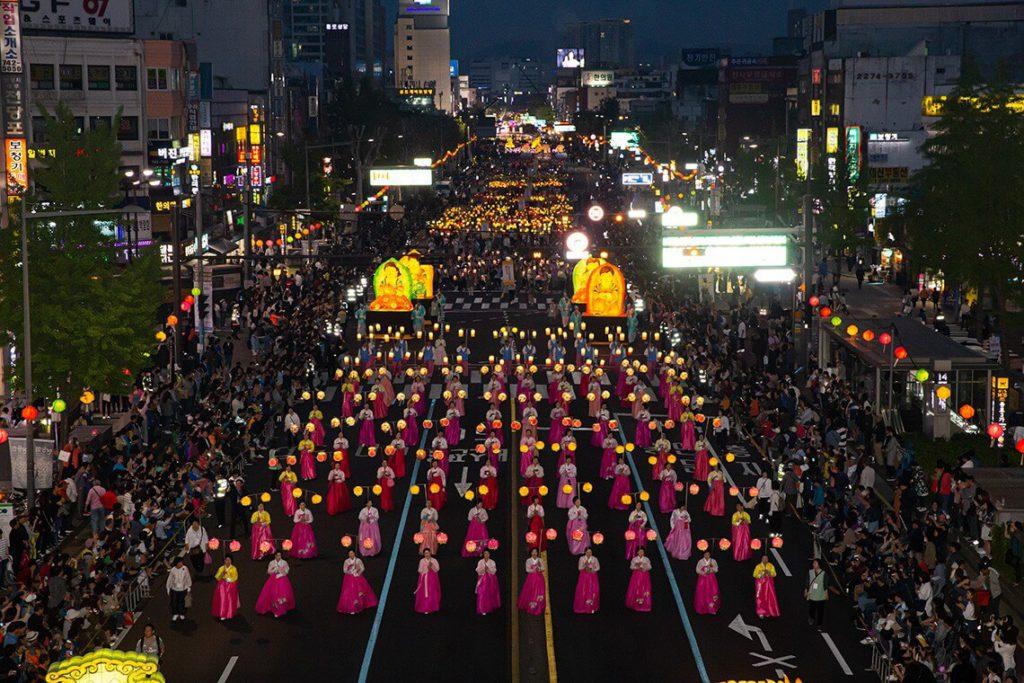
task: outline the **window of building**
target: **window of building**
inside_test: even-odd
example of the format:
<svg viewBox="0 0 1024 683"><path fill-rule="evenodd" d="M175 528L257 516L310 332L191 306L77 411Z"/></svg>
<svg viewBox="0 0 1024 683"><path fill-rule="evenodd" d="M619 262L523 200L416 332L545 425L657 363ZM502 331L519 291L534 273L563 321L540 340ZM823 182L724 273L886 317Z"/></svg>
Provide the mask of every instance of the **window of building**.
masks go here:
<svg viewBox="0 0 1024 683"><path fill-rule="evenodd" d="M840 114L840 104L836 103L832 103L830 106L830 115L838 117Z"/></svg>
<svg viewBox="0 0 1024 683"><path fill-rule="evenodd" d="M107 129L110 129L112 122L112 118L108 116L89 116L89 127L91 131L95 131Z"/></svg>
<svg viewBox="0 0 1024 683"><path fill-rule="evenodd" d="M30 64L30 80L31 88L37 90L54 90L54 78L55 72L54 65L50 64Z"/></svg>
<svg viewBox="0 0 1024 683"><path fill-rule="evenodd" d="M82 65L76 64L62 64L59 68L60 89L69 91L74 90L82 90L83 86L83 69Z"/></svg>
<svg viewBox="0 0 1024 683"><path fill-rule="evenodd" d="M135 116L121 116L119 123L119 127L116 138L120 141L139 141L139 117Z"/></svg>
<svg viewBox="0 0 1024 683"><path fill-rule="evenodd" d="M147 88L150 90L177 90L177 71L173 69L169 69L161 67L151 67L147 69Z"/></svg>
<svg viewBox="0 0 1024 683"><path fill-rule="evenodd" d="M45 117L39 116L34 116L32 119L31 141L34 143L46 143L46 121Z"/></svg>
<svg viewBox="0 0 1024 683"><path fill-rule="evenodd" d="M77 135L81 135L85 129L85 118L81 116L74 117L75 127L75 131Z"/></svg>
<svg viewBox="0 0 1024 683"><path fill-rule="evenodd" d="M110 73L110 67L107 65L89 65L87 70L88 80L88 87L90 91L111 90Z"/></svg>
<svg viewBox="0 0 1024 683"><path fill-rule="evenodd" d="M116 89L120 91L136 91L138 88L137 68L133 65L115 65L114 69Z"/></svg>
<svg viewBox="0 0 1024 683"><path fill-rule="evenodd" d="M147 121L147 140L171 140L170 129L170 120L167 118L149 118Z"/></svg>

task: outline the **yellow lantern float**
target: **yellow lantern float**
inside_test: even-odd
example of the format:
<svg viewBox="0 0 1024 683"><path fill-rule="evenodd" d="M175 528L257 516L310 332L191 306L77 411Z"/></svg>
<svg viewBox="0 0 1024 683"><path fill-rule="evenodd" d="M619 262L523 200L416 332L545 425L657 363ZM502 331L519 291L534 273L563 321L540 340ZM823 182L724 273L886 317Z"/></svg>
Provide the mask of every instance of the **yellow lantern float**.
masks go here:
<svg viewBox="0 0 1024 683"><path fill-rule="evenodd" d="M152 683L164 683L165 679L159 671L157 657L140 653L108 649L99 649L85 655L75 656L51 665L45 677L46 683L138 683L145 681Z"/></svg>
<svg viewBox="0 0 1024 683"><path fill-rule="evenodd" d="M625 280L620 269L612 264L605 262L597 267L590 275L586 286L587 292L587 307L584 315L594 317L621 317L625 315L624 302L626 290Z"/></svg>
<svg viewBox="0 0 1024 683"><path fill-rule="evenodd" d="M572 303L587 304L588 291L587 284L592 273L599 267L606 263L605 259L597 257L589 257L578 261L572 272L573 292Z"/></svg>
<svg viewBox="0 0 1024 683"><path fill-rule="evenodd" d="M412 310L412 304L413 282L408 269L397 260L392 258L381 264L374 273L373 281L375 297L368 308L372 311L407 312Z"/></svg>
<svg viewBox="0 0 1024 683"><path fill-rule="evenodd" d="M412 299L431 299L435 296L433 290L434 284L434 267L430 265L425 265L420 262L421 254L417 250L413 250L400 259L399 263L407 268L412 279Z"/></svg>

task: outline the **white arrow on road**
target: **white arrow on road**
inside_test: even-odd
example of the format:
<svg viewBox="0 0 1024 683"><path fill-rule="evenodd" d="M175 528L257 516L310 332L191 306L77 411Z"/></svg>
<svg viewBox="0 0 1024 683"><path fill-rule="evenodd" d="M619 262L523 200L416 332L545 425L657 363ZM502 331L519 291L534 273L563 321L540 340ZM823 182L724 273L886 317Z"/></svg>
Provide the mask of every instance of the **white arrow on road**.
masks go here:
<svg viewBox="0 0 1024 683"><path fill-rule="evenodd" d="M763 631L760 627L746 624L743 620L741 615L738 614L729 624L729 628L735 631L749 640L753 640L753 635L757 635L763 649L767 652L771 652L772 649Z"/></svg>
<svg viewBox="0 0 1024 683"><path fill-rule="evenodd" d="M455 485L460 497L465 497L465 492L473 485L468 482L468 467L462 467L462 478L460 482L456 482Z"/></svg>

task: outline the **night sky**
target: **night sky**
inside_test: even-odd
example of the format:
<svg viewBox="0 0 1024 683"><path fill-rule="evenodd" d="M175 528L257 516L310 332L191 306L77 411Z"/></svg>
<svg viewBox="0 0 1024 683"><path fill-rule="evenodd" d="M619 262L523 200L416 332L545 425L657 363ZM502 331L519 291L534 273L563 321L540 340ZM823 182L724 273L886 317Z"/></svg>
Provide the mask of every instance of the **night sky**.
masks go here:
<svg viewBox="0 0 1024 683"><path fill-rule="evenodd" d="M786 34L785 13L790 8L805 8L812 12L827 5L827 0L451 0L453 57L461 59L516 56L552 58L564 25L574 20L626 17L634 21L638 59L669 56L676 60L682 47L732 47L734 51L767 52L773 37Z"/></svg>

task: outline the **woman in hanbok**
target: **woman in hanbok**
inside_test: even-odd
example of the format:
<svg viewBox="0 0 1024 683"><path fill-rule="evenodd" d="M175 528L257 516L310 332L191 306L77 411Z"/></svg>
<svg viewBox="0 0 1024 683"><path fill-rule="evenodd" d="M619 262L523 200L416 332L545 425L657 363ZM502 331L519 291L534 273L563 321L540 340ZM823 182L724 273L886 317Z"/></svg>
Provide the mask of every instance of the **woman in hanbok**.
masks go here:
<svg viewBox="0 0 1024 683"><path fill-rule="evenodd" d="M724 485L724 478L721 471L717 468L712 470L707 479L709 490L704 506L703 510L713 516L725 516Z"/></svg>
<svg viewBox="0 0 1024 683"><path fill-rule="evenodd" d="M355 402L354 398L359 386L358 379L358 375L353 371L342 385L342 402L340 416L344 418L352 417L355 413Z"/></svg>
<svg viewBox="0 0 1024 683"><path fill-rule="evenodd" d="M493 407L487 411L485 423L485 432L487 440L492 438L502 445L504 439L502 426L501 411Z"/></svg>
<svg viewBox="0 0 1024 683"><path fill-rule="evenodd" d="M630 482L629 478L630 474L630 470L629 466L625 464L624 459L620 456L614 470L614 479L608 501L608 508L618 510L629 510L629 502L624 502L623 497L631 492Z"/></svg>
<svg viewBox="0 0 1024 683"><path fill-rule="evenodd" d="M677 476L671 464L667 464L660 472L658 477L661 482L659 493L659 507L661 513L666 514L674 510L676 506L676 490Z"/></svg>
<svg viewBox="0 0 1024 683"><path fill-rule="evenodd" d="M745 561L751 558L751 536L750 531L751 517L746 511L741 503L736 503L736 509L731 518L731 547L734 560L739 561Z"/></svg>
<svg viewBox="0 0 1024 683"><path fill-rule="evenodd" d="M373 384L367 396L369 403L368 407L372 408L372 414L374 419L382 419L386 417L388 411L387 396L379 380Z"/></svg>
<svg viewBox="0 0 1024 683"><path fill-rule="evenodd" d="M394 478L399 479L403 478L406 473L405 455L406 453L406 444L404 440L401 436L396 436L392 441L389 449L385 449L388 465L393 470Z"/></svg>
<svg viewBox="0 0 1024 683"><path fill-rule="evenodd" d="M755 568L753 574L755 581L755 599L756 613L759 618L781 616L774 583L774 579L777 574L775 567L769 560L767 555L763 555L759 564Z"/></svg>
<svg viewBox="0 0 1024 683"><path fill-rule="evenodd" d="M383 394L384 406L388 407L394 403L396 396L393 385L391 372L385 367L381 367L378 371L378 384Z"/></svg>
<svg viewBox="0 0 1024 683"><path fill-rule="evenodd" d="M290 517L295 513L297 505L293 492L298 481L298 477L292 469L290 464L286 464L284 469L281 473L278 478L280 485L280 494L283 508L286 515Z"/></svg>
<svg viewBox="0 0 1024 683"><path fill-rule="evenodd" d="M665 541L665 548L673 558L680 560L689 560L692 551L691 517L685 505L680 505L677 509L673 510L670 519L671 530Z"/></svg>
<svg viewBox="0 0 1024 683"><path fill-rule="evenodd" d="M538 496L540 487L544 485L544 470L539 461L538 457L534 456L531 463L526 469L524 473L525 479L525 484L528 489L528 494L522 498L522 503L524 504Z"/></svg>
<svg viewBox="0 0 1024 683"><path fill-rule="evenodd" d="M556 503L557 508L567 509L571 507L577 492L577 468L571 457L567 457L565 462L559 467L559 480Z"/></svg>
<svg viewBox="0 0 1024 683"><path fill-rule="evenodd" d="M598 575L600 568L600 564L597 558L593 556L591 548L587 548L578 562L578 579L575 591L573 607L576 614L593 614L597 612L600 606L600 592Z"/></svg>
<svg viewBox="0 0 1024 683"><path fill-rule="evenodd" d="M300 454L300 473L303 480L311 480L316 478L316 472L315 461L313 451L315 447L312 440L306 437L299 442L297 447Z"/></svg>
<svg viewBox="0 0 1024 683"><path fill-rule="evenodd" d="M710 474L709 455L707 448L707 443L702 439L697 445L697 449L695 454L693 478L694 481L705 482Z"/></svg>
<svg viewBox="0 0 1024 683"><path fill-rule="evenodd" d="M567 510L568 518L566 529L566 537L570 553L575 556L583 554L586 549L590 547L590 537L587 524L588 512L581 504L580 498L573 498L573 505Z"/></svg>
<svg viewBox="0 0 1024 683"><path fill-rule="evenodd" d="M559 405L568 413L570 405L575 398L575 391L571 383L567 379L563 379L559 384L558 388L559 392L557 396Z"/></svg>
<svg viewBox="0 0 1024 683"><path fill-rule="evenodd" d="M652 598L650 574L651 568L651 560L646 557L644 548L639 548L636 556L630 560L631 577L628 586L626 596L626 607L636 612L651 612Z"/></svg>
<svg viewBox="0 0 1024 683"><path fill-rule="evenodd" d="M385 461L377 470L376 475L378 484L381 488L380 500L381 504L381 510L385 512L390 511L394 509L393 496L393 491L395 480L395 474L393 469Z"/></svg>
<svg viewBox="0 0 1024 683"><path fill-rule="evenodd" d="M635 438L634 442L636 447L643 449L648 447L652 444L651 433L651 417L649 411L643 409L637 412L636 421Z"/></svg>
<svg viewBox="0 0 1024 683"><path fill-rule="evenodd" d="M538 419L536 407L528 406L523 412L521 421L522 425L522 441L525 442L528 440L536 441L538 429Z"/></svg>
<svg viewBox="0 0 1024 683"><path fill-rule="evenodd" d="M281 552L276 552L274 558L269 564L267 570L268 577L260 593L254 608L256 614L272 614L277 619L296 607L294 592L288 576L289 572L289 565L282 557Z"/></svg>
<svg viewBox="0 0 1024 683"><path fill-rule="evenodd" d="M534 540L528 544L529 549L544 550L546 546L545 523L545 511L539 496L534 496L531 503L528 507L526 513L529 527L528 531L534 534Z"/></svg>
<svg viewBox="0 0 1024 683"><path fill-rule="evenodd" d="M660 479L660 475L662 470L668 462L668 458L671 453L671 442L665 437L664 432L660 432L659 437L653 444L655 452L655 461L652 470L652 477L657 480Z"/></svg>
<svg viewBox="0 0 1024 683"><path fill-rule="evenodd" d="M431 465L427 472L427 499L431 503L432 507L439 511L443 509L446 503L447 497L446 488L447 478L439 463L435 460Z"/></svg>
<svg viewBox="0 0 1024 683"><path fill-rule="evenodd" d="M467 515L469 522L461 553L463 557L479 557L485 549L487 542L490 537L486 526L489 516L482 501L478 499ZM469 549L472 544L472 550Z"/></svg>
<svg viewBox="0 0 1024 683"><path fill-rule="evenodd" d="M447 410L446 415L446 423L444 433L445 439L449 445L458 445L461 439L461 428L459 412L453 407Z"/></svg>
<svg viewBox="0 0 1024 683"><path fill-rule="evenodd" d="M565 424L566 412L560 405L556 405L550 412L550 428L548 438L551 443L558 443L565 433L567 425Z"/></svg>
<svg viewBox="0 0 1024 683"><path fill-rule="evenodd" d="M373 410L364 406L360 411L357 418L361 421L359 435L359 444L363 446L370 447L376 445L376 439Z"/></svg>
<svg viewBox="0 0 1024 683"><path fill-rule="evenodd" d="M315 447L319 448L324 444L325 436L325 430L323 426L323 413L315 403L309 414L309 421L314 427L310 435Z"/></svg>
<svg viewBox="0 0 1024 683"><path fill-rule="evenodd" d="M432 504L429 497L420 513L420 525L419 532L420 536L419 549L420 555L427 549L432 556L437 553L438 543L437 536L439 532L439 518L438 511Z"/></svg>
<svg viewBox="0 0 1024 683"><path fill-rule="evenodd" d="M360 511L358 517L360 523L358 533L360 554L364 557L376 556L381 550L382 546L379 525L379 512L373 505L372 500L368 498L364 506Z"/></svg>
<svg viewBox="0 0 1024 683"><path fill-rule="evenodd" d="M600 476L604 479L613 479L615 475L615 468L619 453L618 452L619 444L615 437L609 433L604 438L601 444L602 449L602 457L599 470Z"/></svg>
<svg viewBox="0 0 1024 683"><path fill-rule="evenodd" d="M482 558L478 562L476 568L477 579L475 587L476 601L476 610L478 615L485 615L495 611L500 608L501 602L499 585L496 576L497 569L495 561L490 558L489 550L484 550Z"/></svg>
<svg viewBox="0 0 1024 683"><path fill-rule="evenodd" d="M695 610L697 614L717 614L721 605L719 588L716 576L718 569L717 561L712 558L710 551L705 551L702 558L697 562L696 571L698 576L695 593Z"/></svg>
<svg viewBox="0 0 1024 683"><path fill-rule="evenodd" d="M340 454L340 462L346 478L347 479L351 478L351 463L349 453L349 440L340 432L333 442L333 449L336 455Z"/></svg>
<svg viewBox="0 0 1024 683"><path fill-rule="evenodd" d="M497 508L498 498L498 490L497 471L496 466L489 462L485 462L481 467L480 472L480 486L481 492L480 494L484 509L491 510Z"/></svg>
<svg viewBox="0 0 1024 683"><path fill-rule="evenodd" d="M441 601L441 586L439 578L439 564L429 549L424 549L418 565L418 580L415 592L415 600L414 607L416 612L423 614L435 613L439 610Z"/></svg>
<svg viewBox="0 0 1024 683"><path fill-rule="evenodd" d="M593 381L589 388L589 392L585 394L588 402L588 416L595 420L600 420L603 407L603 399L602 390L599 382ZM598 428L598 432L601 430Z"/></svg>
<svg viewBox="0 0 1024 683"><path fill-rule="evenodd" d="M271 526L271 516L265 509L263 503L259 503L256 510L251 517L251 531L250 535L251 545L251 559L260 560L276 551Z"/></svg>
<svg viewBox="0 0 1024 683"><path fill-rule="evenodd" d="M493 436L488 435L483 442L484 451L491 465L497 468L499 463L499 455L502 448L502 444L500 440Z"/></svg>
<svg viewBox="0 0 1024 683"><path fill-rule="evenodd" d="M442 433L439 433L432 439L430 447L431 462L440 467L446 478L450 475L449 448L449 443Z"/></svg>
<svg viewBox="0 0 1024 683"><path fill-rule="evenodd" d="M626 535L626 559L632 559L641 550L646 546L647 540L646 536L648 520L647 514L644 512L642 503L638 501L628 517L628 525Z"/></svg>
<svg viewBox="0 0 1024 683"><path fill-rule="evenodd" d="M546 601L546 590L544 576L544 565L537 548L533 548L529 557L525 563L526 578L522 587L518 601L518 608L523 611L536 616L544 613Z"/></svg>
<svg viewBox="0 0 1024 683"><path fill-rule="evenodd" d="M217 583L213 596L211 612L214 617L222 621L233 618L237 613L240 607L240 601L237 583L239 576L237 568L233 564L232 558L229 554L224 559L222 566L218 568L214 577Z"/></svg>
<svg viewBox="0 0 1024 683"><path fill-rule="evenodd" d="M405 444L414 446L418 443L419 435L418 419L417 412L413 404L412 397L410 397L410 402L403 411L404 426L401 430L401 437Z"/></svg>
<svg viewBox="0 0 1024 683"><path fill-rule="evenodd" d="M328 475L327 509L328 515L333 516L348 511L352 507L350 494L348 486L346 482L346 476L340 462L335 462Z"/></svg>
<svg viewBox="0 0 1024 683"><path fill-rule="evenodd" d="M378 599L365 577L365 566L362 560L356 556L355 550L349 549L343 565L343 583L336 609L339 613L348 614L356 614L366 609L377 606Z"/></svg>
<svg viewBox="0 0 1024 683"><path fill-rule="evenodd" d="M680 432L681 446L684 451L691 451L695 449L696 439L695 416L688 408L679 416L680 424Z"/></svg>
<svg viewBox="0 0 1024 683"><path fill-rule="evenodd" d="M288 556L300 559L311 559L318 556L318 548L312 527L313 517L312 512L307 509L305 502L299 502L299 509L293 514L294 527L290 538L292 545Z"/></svg>

